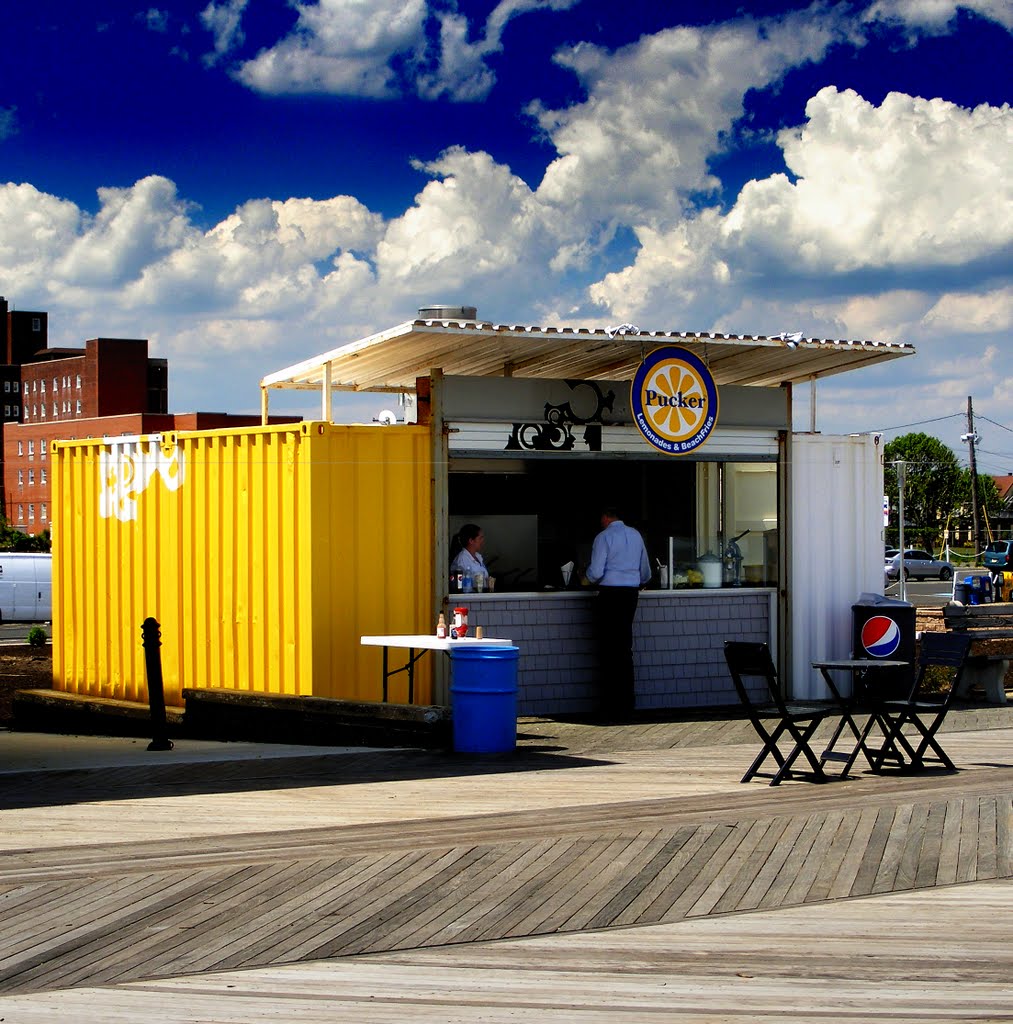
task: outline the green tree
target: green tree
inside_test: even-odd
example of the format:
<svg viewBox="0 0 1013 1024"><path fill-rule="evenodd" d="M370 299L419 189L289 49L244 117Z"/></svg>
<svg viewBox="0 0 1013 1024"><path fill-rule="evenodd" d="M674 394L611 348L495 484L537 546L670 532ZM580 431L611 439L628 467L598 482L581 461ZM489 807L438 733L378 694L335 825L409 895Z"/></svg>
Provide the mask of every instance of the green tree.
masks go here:
<svg viewBox="0 0 1013 1024"><path fill-rule="evenodd" d="M989 524L994 524L1002 508L1001 496L995 481L990 475L979 473L977 477L978 481L978 502L981 518L984 545L990 537ZM955 515L959 515L959 524L961 528L973 532L971 485L972 476L969 467L961 471L954 508Z"/></svg>
<svg viewBox="0 0 1013 1024"><path fill-rule="evenodd" d="M51 552L51 535L48 528L37 535L30 535L11 526L4 516L0 515L0 550L7 551L38 552Z"/></svg>
<svg viewBox="0 0 1013 1024"><path fill-rule="evenodd" d="M905 521L905 544L937 549L947 515L960 501L960 482L963 474L955 453L937 438L920 432L899 436L884 447L885 488L891 507L890 525L886 532L888 543L899 544L898 501L898 476L896 462L906 463L906 477L904 493Z"/></svg>

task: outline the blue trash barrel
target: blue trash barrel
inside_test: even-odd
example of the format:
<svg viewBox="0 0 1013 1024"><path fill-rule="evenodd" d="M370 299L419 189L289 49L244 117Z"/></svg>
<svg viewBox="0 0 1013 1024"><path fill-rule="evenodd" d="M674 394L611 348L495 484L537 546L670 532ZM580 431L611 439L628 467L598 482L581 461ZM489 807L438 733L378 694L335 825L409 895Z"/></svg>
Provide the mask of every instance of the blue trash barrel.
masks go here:
<svg viewBox="0 0 1013 1024"><path fill-rule="evenodd" d="M970 604L974 605L978 605L992 602L992 582L990 576L981 575L965 576L965 582L968 586L969 592Z"/></svg>
<svg viewBox="0 0 1013 1024"><path fill-rule="evenodd" d="M451 647L451 695L454 751L465 753L500 753L514 750L516 745L518 647L509 645L482 646L477 644Z"/></svg>

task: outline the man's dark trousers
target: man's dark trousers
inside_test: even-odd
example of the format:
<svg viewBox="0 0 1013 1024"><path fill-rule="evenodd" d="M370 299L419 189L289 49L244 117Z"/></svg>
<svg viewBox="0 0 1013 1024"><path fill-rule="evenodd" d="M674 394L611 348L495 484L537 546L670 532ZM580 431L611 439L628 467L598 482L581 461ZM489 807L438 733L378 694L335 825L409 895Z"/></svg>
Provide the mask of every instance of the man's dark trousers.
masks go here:
<svg viewBox="0 0 1013 1024"><path fill-rule="evenodd" d="M625 718L632 714L635 705L633 655L633 624L638 602L639 588L601 586L595 601L594 623L599 661L598 702L599 713L612 718Z"/></svg>

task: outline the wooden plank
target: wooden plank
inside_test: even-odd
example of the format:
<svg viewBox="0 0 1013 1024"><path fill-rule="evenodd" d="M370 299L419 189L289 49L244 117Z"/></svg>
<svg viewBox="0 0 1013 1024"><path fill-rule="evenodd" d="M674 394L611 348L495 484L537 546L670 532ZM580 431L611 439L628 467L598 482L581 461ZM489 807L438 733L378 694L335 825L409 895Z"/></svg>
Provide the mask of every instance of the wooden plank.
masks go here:
<svg viewBox="0 0 1013 1024"><path fill-rule="evenodd" d="M914 887L924 887L934 885L938 876L943 832L945 824L946 806L944 802L934 801L928 805L928 811L913 883Z"/></svg>
<svg viewBox="0 0 1013 1024"><path fill-rule="evenodd" d="M863 808L858 813L854 831L848 843L847 849L830 886L825 897L832 900L841 899L853 895L856 882L870 844L879 814L876 808Z"/></svg>
<svg viewBox="0 0 1013 1024"><path fill-rule="evenodd" d="M748 879L755 875L755 863L752 859L757 848L768 830L768 823L755 821L736 828L738 840L730 855L717 873L694 903L687 916L696 916L709 914L735 883L739 879L739 888L744 887L739 875L745 874Z"/></svg>
<svg viewBox="0 0 1013 1024"><path fill-rule="evenodd" d="M780 870L761 899L759 907L780 906L784 901L787 893L809 855L811 849L819 834L820 826L824 817L821 813L815 813L807 817Z"/></svg>
<svg viewBox="0 0 1013 1024"><path fill-rule="evenodd" d="M769 889L779 875L805 825L805 819L798 817L781 819L783 823L782 831L777 835L775 844L769 848L767 855L753 881L747 888L737 906L737 910L753 910L759 908Z"/></svg>
<svg viewBox="0 0 1013 1024"><path fill-rule="evenodd" d="M614 923L618 925L660 921L677 894L679 880L687 877L687 868L713 833L713 828L708 826L691 826L678 829L670 839L671 855L667 863L662 864L655 875L617 916Z"/></svg>
<svg viewBox="0 0 1013 1024"><path fill-rule="evenodd" d="M897 865L896 874L888 891L904 890L914 887L925 834L929 811L929 804L920 803L911 807L911 814L904 834Z"/></svg>
<svg viewBox="0 0 1013 1024"><path fill-rule="evenodd" d="M995 796L981 796L979 800L979 828L976 863L976 879L991 879L996 877L998 860L997 851L997 802Z"/></svg>
<svg viewBox="0 0 1013 1024"><path fill-rule="evenodd" d="M837 812L838 825L834 831L830 845L825 851L818 866L818 871L803 898L807 903L825 900L840 871L841 867L850 847L860 820L860 813L857 811ZM828 830L831 826L830 815L824 827Z"/></svg>
<svg viewBox="0 0 1013 1024"><path fill-rule="evenodd" d="M969 797L962 801L961 823L956 876L956 882L962 882L976 880L977 862L978 820L978 798L974 797Z"/></svg>
<svg viewBox="0 0 1013 1024"><path fill-rule="evenodd" d="M714 905L712 913L725 913L740 909L740 902L755 880L759 867L765 863L772 853L778 841L784 833L785 823L784 819L772 819L755 823L763 828L763 832L753 849L752 857L748 863L742 865L737 875L726 888Z"/></svg>

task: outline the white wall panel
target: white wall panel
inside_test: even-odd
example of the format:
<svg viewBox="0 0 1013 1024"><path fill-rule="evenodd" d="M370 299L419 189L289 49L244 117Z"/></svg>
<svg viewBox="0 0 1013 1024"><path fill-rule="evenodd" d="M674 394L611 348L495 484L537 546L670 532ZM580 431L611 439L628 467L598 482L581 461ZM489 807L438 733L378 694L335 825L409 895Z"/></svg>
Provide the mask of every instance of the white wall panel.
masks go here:
<svg viewBox="0 0 1013 1024"><path fill-rule="evenodd" d="M789 686L795 698L822 698L830 696L821 677L810 667L813 660L850 657L852 642L852 607L863 592L883 595L883 479L882 446L877 435L829 436L794 433L791 440L791 518L788 542L789 585L791 598Z"/></svg>

